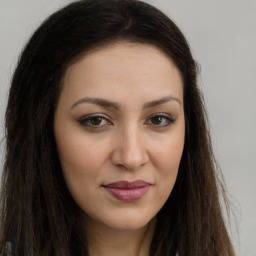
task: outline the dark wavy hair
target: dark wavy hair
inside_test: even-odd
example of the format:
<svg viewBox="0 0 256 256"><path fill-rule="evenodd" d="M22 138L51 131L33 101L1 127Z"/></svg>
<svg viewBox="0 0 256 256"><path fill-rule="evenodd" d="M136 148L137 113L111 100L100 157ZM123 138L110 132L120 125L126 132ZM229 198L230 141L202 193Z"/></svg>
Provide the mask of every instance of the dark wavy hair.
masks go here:
<svg viewBox="0 0 256 256"><path fill-rule="evenodd" d="M233 248L225 225L220 203L220 193L226 199L223 183L218 173L212 150L205 109L200 91L197 84L197 66L192 56L187 42L180 30L165 14L148 4L134 0L84 0L70 4L52 15L37 29L23 50L12 80L6 114L6 154L2 179L0 233L0 255L8 255L11 244L14 256L61 256L88 255L88 249L85 237L79 221L80 217L80 209L75 203L66 187L59 161L53 131L53 126L55 110L62 84L62 79L67 68L87 51L118 41L152 44L163 50L174 62L182 75L184 88L185 134L185 144L176 183L170 196L158 214L156 227L150 249L150 256L171 256L177 253L181 256L234 256Z"/></svg>

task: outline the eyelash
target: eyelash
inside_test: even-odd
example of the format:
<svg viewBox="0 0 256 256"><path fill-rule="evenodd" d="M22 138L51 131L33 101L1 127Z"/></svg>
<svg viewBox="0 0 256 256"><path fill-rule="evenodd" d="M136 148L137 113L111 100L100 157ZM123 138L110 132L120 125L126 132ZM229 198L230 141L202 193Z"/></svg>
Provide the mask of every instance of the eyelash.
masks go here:
<svg viewBox="0 0 256 256"><path fill-rule="evenodd" d="M151 120L151 124L150 125L155 127L158 128L165 128L171 126L176 120L173 118L169 116L162 114L154 114L156 115L152 115L148 120ZM159 120L160 117L161 121L164 119L165 120L165 124L163 125L157 125L152 123L152 119L155 118Z"/></svg>
<svg viewBox="0 0 256 256"><path fill-rule="evenodd" d="M111 123L105 116L97 114L93 115L90 115L85 117L78 121L84 127L92 129L98 129L102 128L107 125L112 125L112 121ZM170 126L177 121L173 118L164 114L154 114L147 119L146 123L147 123L155 128L165 128ZM155 119L155 121L160 118L160 121L164 121L162 120L164 119L165 124L161 125L153 124L152 121L154 117ZM97 121L97 118L100 122L98 125L94 124L92 124L92 120ZM101 124L103 120L105 120L105 124ZM150 120L150 122L147 121Z"/></svg>
<svg viewBox="0 0 256 256"><path fill-rule="evenodd" d="M83 126L88 128L97 129L102 128L102 124L101 126L92 124L92 121L97 119L98 118L102 120L100 121L105 120L107 124L107 125L111 125L112 124L105 116L101 115L97 115L99 114L95 115L90 115L85 117L80 120L79 119L79 123Z"/></svg>

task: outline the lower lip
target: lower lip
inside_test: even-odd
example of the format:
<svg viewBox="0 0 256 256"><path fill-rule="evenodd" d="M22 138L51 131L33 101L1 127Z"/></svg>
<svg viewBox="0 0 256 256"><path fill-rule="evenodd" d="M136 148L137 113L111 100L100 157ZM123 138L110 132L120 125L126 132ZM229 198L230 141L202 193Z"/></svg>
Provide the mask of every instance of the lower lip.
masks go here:
<svg viewBox="0 0 256 256"><path fill-rule="evenodd" d="M146 194L150 187L150 185L145 186L136 188L124 189L120 188L104 187L109 194L115 198L121 201L128 202L130 202L138 200L144 196Z"/></svg>

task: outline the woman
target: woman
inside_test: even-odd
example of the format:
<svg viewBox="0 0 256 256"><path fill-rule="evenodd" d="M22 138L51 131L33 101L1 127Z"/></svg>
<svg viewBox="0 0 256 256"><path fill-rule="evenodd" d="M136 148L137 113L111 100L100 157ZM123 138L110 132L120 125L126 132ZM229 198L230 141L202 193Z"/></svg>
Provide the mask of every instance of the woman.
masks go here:
<svg viewBox="0 0 256 256"><path fill-rule="evenodd" d="M185 38L173 22L157 9L141 1L127 0L85 0L71 4L49 17L34 34L23 51L12 81L6 115L7 147L2 183L0 250L5 255L40 255L161 255L235 255L223 220L218 193L222 190L225 200L222 183L218 179L206 122L206 116L201 95L196 82L197 68Z"/></svg>

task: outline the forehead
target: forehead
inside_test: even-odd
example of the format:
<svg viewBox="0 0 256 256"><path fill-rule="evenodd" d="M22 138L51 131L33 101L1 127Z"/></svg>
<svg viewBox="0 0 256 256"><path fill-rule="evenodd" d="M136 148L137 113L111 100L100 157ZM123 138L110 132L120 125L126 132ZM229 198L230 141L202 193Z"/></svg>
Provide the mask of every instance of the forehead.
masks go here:
<svg viewBox="0 0 256 256"><path fill-rule="evenodd" d="M95 93L99 96L114 97L115 94L124 94L128 95L135 92L140 93L146 96L147 93L151 95L153 90L155 94L160 94L159 99L165 93L172 91L177 94L182 95L182 81L180 73L176 66L170 57L157 47L153 45L148 44L124 42L116 42L93 50L86 53L82 56L68 68L64 77L63 90L66 94L78 94L85 94L85 96Z"/></svg>

